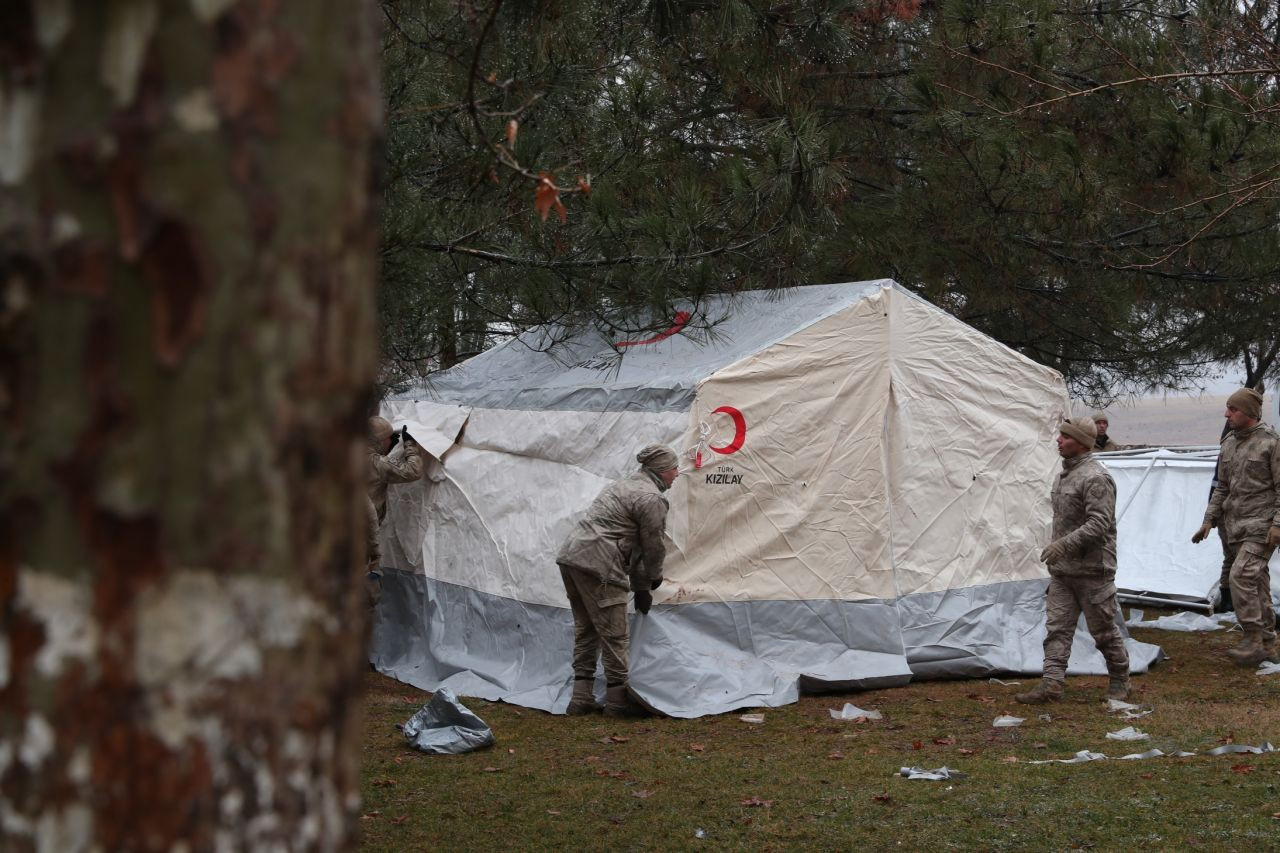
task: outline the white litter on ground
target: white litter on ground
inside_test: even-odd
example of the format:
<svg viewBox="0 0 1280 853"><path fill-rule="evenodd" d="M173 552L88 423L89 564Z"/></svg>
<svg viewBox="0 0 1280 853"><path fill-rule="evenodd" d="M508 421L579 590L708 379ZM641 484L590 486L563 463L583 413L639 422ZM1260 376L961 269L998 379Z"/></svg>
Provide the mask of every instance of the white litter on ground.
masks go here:
<svg viewBox="0 0 1280 853"><path fill-rule="evenodd" d="M1276 751L1269 741L1258 746L1231 744L1220 746L1205 752L1205 756L1216 756L1226 754L1262 754ZM1054 759L1031 761L1025 763L1038 765L1052 763L1075 764L1108 759L1105 754L1082 750L1069 759ZM1166 753L1158 749L1152 749L1145 752L1125 755L1115 760L1135 760L1164 757L1180 758L1193 757L1198 753L1179 750L1171 753Z"/></svg>
<svg viewBox="0 0 1280 853"><path fill-rule="evenodd" d="M956 770L944 766L933 770L928 770L918 767L901 767L898 774L910 780L921 780L938 781L951 779L963 776L964 774Z"/></svg>
<svg viewBox="0 0 1280 853"><path fill-rule="evenodd" d="M1273 675L1274 674L1280 673L1280 663L1264 662L1260 664L1257 674L1259 676Z"/></svg>
<svg viewBox="0 0 1280 853"><path fill-rule="evenodd" d="M994 677L989 678L989 683L1007 687L1014 686L1021 686L1022 682L1018 681L1005 681Z"/></svg>
<svg viewBox="0 0 1280 853"><path fill-rule="evenodd" d="M740 716L740 720L747 723L753 723L758 724L764 722L764 713L751 713L749 714L744 714Z"/></svg>
<svg viewBox="0 0 1280 853"><path fill-rule="evenodd" d="M1210 632L1220 630L1227 626L1220 623L1236 621L1233 613L1210 616L1187 611L1159 617L1149 621L1143 621L1144 610L1131 607L1129 619L1124 623L1129 628L1148 628L1184 632Z"/></svg>
<svg viewBox="0 0 1280 853"><path fill-rule="evenodd" d="M829 713L831 718L839 720L878 720L882 719L882 713L877 710L864 710L850 703L846 703L841 710L829 709Z"/></svg>
<svg viewBox="0 0 1280 853"><path fill-rule="evenodd" d="M1149 735L1131 726L1128 726L1117 731L1106 733L1105 737L1109 740L1126 741L1135 741L1148 739Z"/></svg>
<svg viewBox="0 0 1280 853"><path fill-rule="evenodd" d="M992 725L995 727L1013 727L1020 726L1026 719L1020 718L1009 715L1002 715L994 718Z"/></svg>

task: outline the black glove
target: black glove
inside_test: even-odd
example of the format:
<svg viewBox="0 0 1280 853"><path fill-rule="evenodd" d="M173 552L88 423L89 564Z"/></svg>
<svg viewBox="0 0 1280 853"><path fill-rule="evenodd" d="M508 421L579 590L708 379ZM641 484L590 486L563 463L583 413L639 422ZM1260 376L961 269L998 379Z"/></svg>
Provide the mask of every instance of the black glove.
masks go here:
<svg viewBox="0 0 1280 853"><path fill-rule="evenodd" d="M402 435L401 429L393 432L390 438L390 443L387 449L388 454L395 448L401 439Z"/></svg>
<svg viewBox="0 0 1280 853"><path fill-rule="evenodd" d="M650 591L644 590L638 590L634 592L635 598L635 607L638 613L648 614L652 604L652 595Z"/></svg>
<svg viewBox="0 0 1280 853"><path fill-rule="evenodd" d="M664 579L660 577L651 582L651 590L655 590L659 588L662 584Z"/></svg>
<svg viewBox="0 0 1280 853"><path fill-rule="evenodd" d="M402 439L407 442L413 442L414 440L407 430L407 425L401 427L400 432Z"/></svg>

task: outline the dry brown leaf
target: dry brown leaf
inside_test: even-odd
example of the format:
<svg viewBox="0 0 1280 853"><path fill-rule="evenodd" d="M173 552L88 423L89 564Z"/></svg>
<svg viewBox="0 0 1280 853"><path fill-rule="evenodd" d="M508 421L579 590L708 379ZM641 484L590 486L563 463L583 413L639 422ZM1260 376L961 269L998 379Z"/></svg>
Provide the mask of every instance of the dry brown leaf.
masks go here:
<svg viewBox="0 0 1280 853"><path fill-rule="evenodd" d="M1004 763L1017 763L1018 759L1017 756L1010 755L1000 759Z"/></svg>
<svg viewBox="0 0 1280 853"><path fill-rule="evenodd" d="M370 820L375 819L380 815L380 811L374 811L366 812L361 815L361 820Z"/></svg>
<svg viewBox="0 0 1280 853"><path fill-rule="evenodd" d="M487 766L482 769L482 772L490 773L501 772L501 768L496 767L492 766Z"/></svg>
<svg viewBox="0 0 1280 853"><path fill-rule="evenodd" d="M406 814L390 819L390 823L397 825L401 825L408 821L410 816L407 812Z"/></svg>
<svg viewBox="0 0 1280 853"><path fill-rule="evenodd" d="M585 758L585 762L590 763L595 763L601 760L599 756L593 755L589 755Z"/></svg>
<svg viewBox="0 0 1280 853"><path fill-rule="evenodd" d="M966 748L960 748L957 752L962 755L974 755L974 750Z"/></svg>
<svg viewBox="0 0 1280 853"><path fill-rule="evenodd" d="M1040 749L1047 749L1047 743L1043 742L1037 742L1033 744L1033 748Z"/></svg>
<svg viewBox="0 0 1280 853"><path fill-rule="evenodd" d="M546 812L549 815L557 816L562 814L561 810L556 809L547 809Z"/></svg>
<svg viewBox="0 0 1280 853"><path fill-rule="evenodd" d="M1254 768L1252 765L1246 764L1239 764L1231 766L1231 772L1244 774L1253 772Z"/></svg>
<svg viewBox="0 0 1280 853"><path fill-rule="evenodd" d="M703 744L694 743L689 746L690 750L694 752L704 752L705 748Z"/></svg>
<svg viewBox="0 0 1280 853"><path fill-rule="evenodd" d="M388 787L395 786L397 783L392 778L383 778L375 779L370 783L375 787Z"/></svg>
<svg viewBox="0 0 1280 853"><path fill-rule="evenodd" d="M1155 777L1155 773L1143 773L1139 774L1140 778L1147 779L1151 779Z"/></svg>
<svg viewBox="0 0 1280 853"><path fill-rule="evenodd" d="M834 751L829 753L827 757L830 760L841 760L845 757L843 753L839 751Z"/></svg>
<svg viewBox="0 0 1280 853"><path fill-rule="evenodd" d="M763 800L756 796L752 796L739 801L739 805L750 807L759 807L768 808L772 806L774 802L773 800Z"/></svg>
<svg viewBox="0 0 1280 853"><path fill-rule="evenodd" d="M923 745L922 741L918 740L912 742L912 748L915 750L921 750Z"/></svg>
<svg viewBox="0 0 1280 853"><path fill-rule="evenodd" d="M649 790L643 790L639 790L633 791L631 795L636 798L645 799L653 796L654 792Z"/></svg>
<svg viewBox="0 0 1280 853"><path fill-rule="evenodd" d="M935 738L933 742L938 745L954 745L957 741L954 736L947 736L949 737Z"/></svg>
<svg viewBox="0 0 1280 853"><path fill-rule="evenodd" d="M626 736L610 735L608 740L613 743L624 743L629 741L630 737Z"/></svg>
<svg viewBox="0 0 1280 853"><path fill-rule="evenodd" d="M892 801L889 792L883 792L879 794L873 795L871 799L876 802L885 803L889 803Z"/></svg>

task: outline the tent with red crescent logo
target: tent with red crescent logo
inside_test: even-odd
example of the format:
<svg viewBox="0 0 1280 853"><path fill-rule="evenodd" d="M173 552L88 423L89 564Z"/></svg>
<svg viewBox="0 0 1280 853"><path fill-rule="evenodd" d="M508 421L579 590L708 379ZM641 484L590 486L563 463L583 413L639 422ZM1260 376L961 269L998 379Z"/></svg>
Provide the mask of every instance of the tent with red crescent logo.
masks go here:
<svg viewBox="0 0 1280 853"><path fill-rule="evenodd" d="M1036 559L1048 536L1050 483L1058 465L1053 438L1068 405L1062 377L975 330L889 280L736 295L690 307L649 332L618 337L593 330L566 337L557 330L534 330L433 377L429 384L384 403L384 416L417 436L433 459L422 481L390 488L383 536L383 592L375 621L371 659L382 672L431 691L445 685L459 693L561 712L570 698L572 622L554 556L574 520L608 482L634 471L637 448L658 441L679 450L682 473L671 490L665 577L649 615L632 615L631 686L637 697L661 713L684 717L793 702L800 692L893 686L918 678L1038 672L1042 665L1044 566ZM1070 663L1072 673L1105 673L1105 664L1082 629ZM1144 671L1161 651L1129 640L1134 671Z"/></svg>

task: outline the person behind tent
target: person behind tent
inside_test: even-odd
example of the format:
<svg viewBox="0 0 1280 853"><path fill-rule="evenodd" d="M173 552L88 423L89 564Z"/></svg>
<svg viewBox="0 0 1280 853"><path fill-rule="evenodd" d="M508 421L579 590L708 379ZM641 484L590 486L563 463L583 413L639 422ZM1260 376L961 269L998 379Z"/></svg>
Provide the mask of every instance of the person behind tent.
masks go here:
<svg viewBox="0 0 1280 853"><path fill-rule="evenodd" d="M1277 658L1275 616L1271 600L1268 562L1280 540L1280 436L1269 426L1260 421L1263 395L1252 388L1240 388L1227 399L1225 415L1232 432L1223 440L1219 455L1218 480L1202 523L1191 539L1195 544L1204 540L1214 525L1236 554L1228 575L1232 601L1244 634L1243 644L1227 653L1236 662L1246 667Z"/></svg>
<svg viewBox="0 0 1280 853"><path fill-rule="evenodd" d="M374 416L368 420L368 459L367 492L372 511L370 518L371 528L368 540L370 561L366 578L368 586L371 606L375 606L380 596L381 581L380 566L373 561L377 559L379 530L386 515L386 494L389 485L415 481L423 475L424 459L421 448L405 430L395 433L390 423L383 418ZM388 455L397 442L403 445L403 459L392 459Z"/></svg>
<svg viewBox="0 0 1280 853"><path fill-rule="evenodd" d="M1046 624L1043 678L1033 690L1015 695L1015 700L1027 705L1059 700L1064 693L1066 669L1079 616L1083 612L1089 631L1106 662L1110 678L1106 698L1124 700L1129 696L1129 659L1123 636L1116 623L1117 608L1115 583L1116 559L1115 485L1110 475L1092 455L1097 430L1091 418L1083 417L1063 420L1057 440L1062 466L1052 490L1052 540L1039 556L1048 566L1050 579L1046 594Z"/></svg>
<svg viewBox="0 0 1280 853"><path fill-rule="evenodd" d="M1093 451L1100 452L1114 451L1124 449L1108 436L1109 415L1104 411L1098 411L1092 417L1097 430L1097 435Z"/></svg>
<svg viewBox="0 0 1280 853"><path fill-rule="evenodd" d="M601 711L612 716L640 716L645 710L628 695L629 655L629 633L626 607L629 589L634 591L637 612L648 613L653 593L663 581L664 538L668 501L664 494L678 476L676 452L665 446L651 443L637 453L640 470L603 488L565 540L556 557L574 620L573 692L567 711L571 716ZM595 701L593 687L598 657L602 657L607 687L604 708Z"/></svg>

